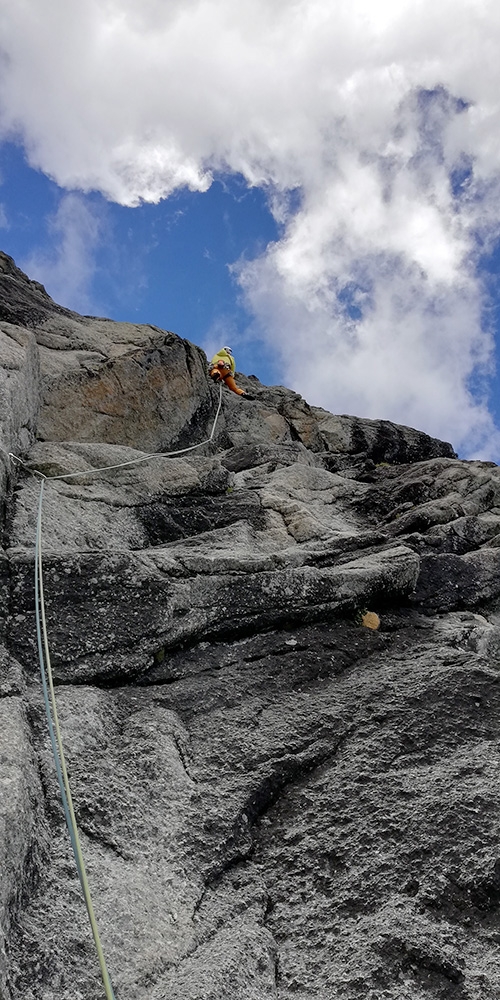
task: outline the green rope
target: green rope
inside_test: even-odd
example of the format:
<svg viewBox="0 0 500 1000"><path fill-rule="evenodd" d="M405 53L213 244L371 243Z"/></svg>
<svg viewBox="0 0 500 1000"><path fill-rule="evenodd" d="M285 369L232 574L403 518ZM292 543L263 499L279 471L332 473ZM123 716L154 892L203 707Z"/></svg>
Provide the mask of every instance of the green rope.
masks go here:
<svg viewBox="0 0 500 1000"><path fill-rule="evenodd" d="M55 697L47 630L43 584L42 549L42 511L44 487L44 479L42 479L40 491L37 525L35 567L35 586L37 594L36 609L36 620L41 672L44 680L44 689L46 693L47 681L50 694L50 706L47 699L45 703L51 739L55 736L56 746L52 743L57 773L68 829L98 957L105 992L106 1000L116 1000L107 969L96 920L80 842L69 783Z"/></svg>
<svg viewBox="0 0 500 1000"><path fill-rule="evenodd" d="M39 542L41 536L42 499L43 481L38 508L37 529L35 552L35 608L37 631L38 650L41 674L42 688L50 738L52 749L65 817L72 841L73 850L77 858L76 849L74 844L69 809L62 774L60 761L50 708L50 699L45 668L40 614L39 577L38 567L40 558L39 549Z"/></svg>

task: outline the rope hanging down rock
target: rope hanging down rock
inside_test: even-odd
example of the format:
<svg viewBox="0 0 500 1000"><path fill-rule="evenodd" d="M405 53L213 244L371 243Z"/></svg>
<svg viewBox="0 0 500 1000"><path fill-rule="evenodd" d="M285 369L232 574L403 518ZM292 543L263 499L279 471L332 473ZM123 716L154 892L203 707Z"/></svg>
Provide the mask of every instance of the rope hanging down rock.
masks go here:
<svg viewBox="0 0 500 1000"><path fill-rule="evenodd" d="M14 462L25 468L31 474L44 480L51 481L62 480L116 470L130 466L137 465L152 460L172 457L193 451L207 444L212 442L216 428L222 405L222 382L220 388L218 405L211 432L208 438L203 441L191 446L173 451L147 454L135 459L130 460L126 462L103 467L97 467L82 471L64 473L56 476L47 476L38 470L33 469L17 456L9 451L8 457Z"/></svg>
<svg viewBox="0 0 500 1000"><path fill-rule="evenodd" d="M47 632L43 586L42 545L42 512L44 488L45 483L42 479L39 498L35 553L35 605L37 636L44 701L57 776L67 825L98 957L105 992L106 1000L115 1000L115 996L107 969L96 920L79 837L69 783L56 704Z"/></svg>
<svg viewBox="0 0 500 1000"><path fill-rule="evenodd" d="M44 704L53 756L63 809L97 953L106 1000L116 1000L106 964L97 924L82 852L69 782L57 710L47 630L43 582L42 533L43 502L45 482L111 471L155 459L172 457L194 451L213 440L222 405L222 388L221 384L217 409L209 438L195 445L169 452L151 454L119 464L55 476L47 476L38 470L32 469L16 455L9 453L11 459L41 480L36 527L35 550L35 610L38 651Z"/></svg>

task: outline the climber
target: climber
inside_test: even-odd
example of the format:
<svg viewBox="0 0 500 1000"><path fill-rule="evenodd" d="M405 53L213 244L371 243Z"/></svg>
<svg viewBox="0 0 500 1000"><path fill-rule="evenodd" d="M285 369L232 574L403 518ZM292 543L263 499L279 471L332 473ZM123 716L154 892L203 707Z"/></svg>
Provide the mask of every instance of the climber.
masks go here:
<svg viewBox="0 0 500 1000"><path fill-rule="evenodd" d="M248 400L253 400L255 397L237 386L234 380L234 375L236 367L235 361L230 347L225 346L214 355L209 365L209 375L212 380L216 382L223 381L230 390L240 396Z"/></svg>

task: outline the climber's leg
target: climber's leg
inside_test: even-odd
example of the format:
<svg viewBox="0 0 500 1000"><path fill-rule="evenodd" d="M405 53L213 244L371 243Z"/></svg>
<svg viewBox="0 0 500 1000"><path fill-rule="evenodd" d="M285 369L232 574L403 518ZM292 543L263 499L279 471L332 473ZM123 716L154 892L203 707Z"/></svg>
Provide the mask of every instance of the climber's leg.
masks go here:
<svg viewBox="0 0 500 1000"><path fill-rule="evenodd" d="M230 390L238 395L245 395L245 391L237 386L232 375L229 374L223 377L225 383Z"/></svg>

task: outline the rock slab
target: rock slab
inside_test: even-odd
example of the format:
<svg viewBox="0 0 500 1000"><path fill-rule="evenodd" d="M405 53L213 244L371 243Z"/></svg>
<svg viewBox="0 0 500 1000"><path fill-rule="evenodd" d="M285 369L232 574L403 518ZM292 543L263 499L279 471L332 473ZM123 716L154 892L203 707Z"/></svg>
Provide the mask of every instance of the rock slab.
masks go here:
<svg viewBox="0 0 500 1000"><path fill-rule="evenodd" d="M59 306L0 253L0 366L3 530L0 564L0 995L3 1000L98 1000L104 995L60 804L42 705L34 634L33 551L40 473L64 478L45 482L43 516L44 588L60 719L79 829L104 948L117 1000L274 1000L341 998L348 1000L495 1000L500 994L500 742L500 470L491 463L458 461L451 447L411 428L320 411L286 388L239 376L256 398L247 403L225 393L213 441L196 451L97 474L94 470L202 442L211 432L219 395L206 378L203 352L170 332L77 315ZM379 630L361 627L365 610L379 614ZM19 454L25 466L12 465L7 452Z"/></svg>

